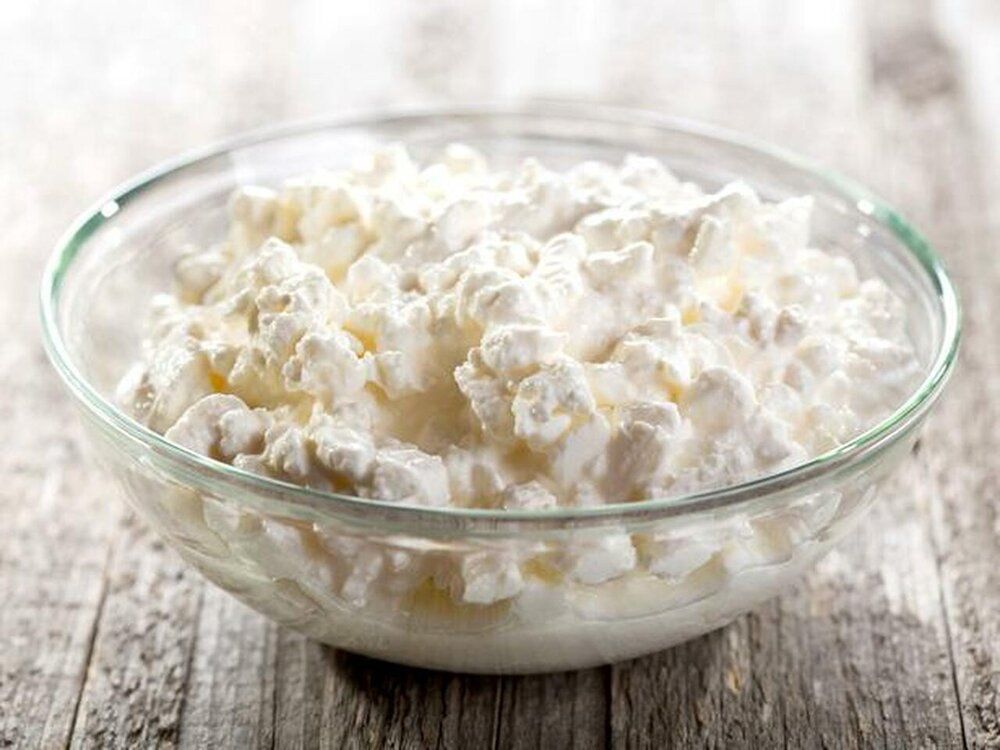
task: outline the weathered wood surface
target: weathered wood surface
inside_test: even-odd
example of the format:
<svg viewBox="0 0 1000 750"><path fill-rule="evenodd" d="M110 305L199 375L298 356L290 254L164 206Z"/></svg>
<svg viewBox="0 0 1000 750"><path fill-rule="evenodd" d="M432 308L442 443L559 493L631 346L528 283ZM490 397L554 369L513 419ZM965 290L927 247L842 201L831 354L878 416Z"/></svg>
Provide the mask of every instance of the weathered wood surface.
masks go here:
<svg viewBox="0 0 1000 750"><path fill-rule="evenodd" d="M726 747L1000 747L1000 343L995 324L1000 302L1000 6L986 0L690 3L671 0L520 2L196 3L17 3L0 20L0 186L5 265L0 310L9 332L0 339L0 424L5 426L0 505L6 529L0 549L0 746L363 747L514 747L693 746ZM332 651L281 629L205 584L126 513L107 482L85 459L82 438L39 345L34 292L41 263L62 227L94 196L152 161L227 134L279 120L380 104L493 96L564 96L596 98L715 121L793 147L866 181L909 214L941 250L962 288L966 335L960 370L917 451L861 531L819 566L798 589L717 632L659 655L611 667L543 677L468 678L399 668Z"/></svg>

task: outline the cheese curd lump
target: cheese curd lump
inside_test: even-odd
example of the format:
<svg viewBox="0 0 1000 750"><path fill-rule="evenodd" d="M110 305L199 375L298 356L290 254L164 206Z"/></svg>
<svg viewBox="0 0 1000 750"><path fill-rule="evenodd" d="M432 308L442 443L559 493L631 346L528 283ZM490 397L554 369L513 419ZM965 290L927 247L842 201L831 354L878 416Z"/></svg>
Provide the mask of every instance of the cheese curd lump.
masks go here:
<svg viewBox="0 0 1000 750"><path fill-rule="evenodd" d="M725 486L788 468L837 446L887 415L912 389L920 374L901 300L878 278L861 278L851 260L810 245L808 196L770 204L739 181L712 193L678 179L653 157L629 156L619 166L590 161L556 172L529 158L511 170L494 169L473 149L453 144L431 164L417 164L402 146L383 147L342 171L322 171L286 181L279 189L247 185L230 197L228 234L216 244L187 251L174 266L175 292L155 297L142 359L123 379L118 394L135 418L179 445L251 472L323 490L418 506L532 510L630 503ZM582 540L539 562L537 549L401 559L359 539L317 537L338 561L324 585L351 601L406 595L428 586L457 602L486 605L527 594L533 582L594 585L637 571L674 581L703 566L727 543L662 544L622 532Z"/></svg>

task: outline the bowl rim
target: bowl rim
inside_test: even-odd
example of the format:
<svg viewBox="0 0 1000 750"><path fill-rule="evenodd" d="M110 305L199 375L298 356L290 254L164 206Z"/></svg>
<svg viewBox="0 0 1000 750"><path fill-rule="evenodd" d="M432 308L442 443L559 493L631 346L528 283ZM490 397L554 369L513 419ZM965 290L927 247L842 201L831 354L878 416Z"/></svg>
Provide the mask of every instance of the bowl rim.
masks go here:
<svg viewBox="0 0 1000 750"><path fill-rule="evenodd" d="M355 517L377 516L402 521L409 529L416 525L502 529L515 525L545 528L645 520L737 508L829 478L890 446L915 426L935 402L954 367L961 337L961 311L955 286L931 245L901 214L860 184L792 151L713 125L645 110L589 103L548 101L513 104L486 103L466 106L383 108L289 122L246 132L161 162L113 188L72 222L56 243L43 271L40 290L40 309L44 349L72 396L101 424L168 459L179 475L210 494L227 494L219 479L282 504L305 506L322 513L342 512ZM725 487L628 503L536 510L501 510L455 507L429 507L329 492L255 474L185 449L131 418L97 391L74 364L59 326L60 292L65 275L90 236L124 209L130 201L160 181L233 150L293 136L304 136L321 131L443 119L487 120L499 117L540 121L552 117L612 125L638 125L718 141L752 151L817 178L845 198L862 214L883 225L915 258L934 288L943 314L941 340L922 381L890 415L843 444L792 467Z"/></svg>

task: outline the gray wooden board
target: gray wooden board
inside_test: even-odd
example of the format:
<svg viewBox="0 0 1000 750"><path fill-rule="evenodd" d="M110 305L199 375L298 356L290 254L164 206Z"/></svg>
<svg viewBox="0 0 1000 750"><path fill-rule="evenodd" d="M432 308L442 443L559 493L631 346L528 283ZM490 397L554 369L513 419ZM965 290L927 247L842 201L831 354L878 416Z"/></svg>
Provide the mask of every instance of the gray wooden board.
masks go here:
<svg viewBox="0 0 1000 750"><path fill-rule="evenodd" d="M995 329L1000 273L1000 6L983 0L806 2L766 0L703 3L643 0L322 3L183 2L147 5L103 2L18 3L0 20L0 127L0 216L6 261L0 309L9 333L0 338L0 424L5 425L0 505L7 528L0 555L0 746L361 747L772 747L1000 747L1000 458L1000 340ZM862 527L791 592L712 634L646 659L576 673L502 678L457 676L396 667L328 649L276 626L203 582L126 512L109 483L88 460L82 432L41 351L34 299L40 265L64 225L97 194L153 161L249 127L358 107L492 96L593 98L705 119L788 145L868 183L911 217L943 254L962 291L966 341L955 380L915 452Z"/></svg>

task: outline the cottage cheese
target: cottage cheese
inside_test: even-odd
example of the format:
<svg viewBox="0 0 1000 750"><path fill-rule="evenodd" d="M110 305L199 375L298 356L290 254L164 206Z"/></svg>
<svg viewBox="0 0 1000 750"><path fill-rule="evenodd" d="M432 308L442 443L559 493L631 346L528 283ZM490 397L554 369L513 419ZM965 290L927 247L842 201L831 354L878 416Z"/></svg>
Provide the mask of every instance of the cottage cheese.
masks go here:
<svg viewBox="0 0 1000 750"><path fill-rule="evenodd" d="M231 196L229 235L211 247L190 249L175 265L176 290L153 300L150 333L142 359L122 381L119 395L136 418L181 446L249 471L319 489L414 505L536 510L633 502L722 486L790 467L840 444L888 413L912 388L920 369L907 335L903 304L879 278L861 279L851 260L809 245L809 197L769 204L740 182L710 194L676 178L654 159L630 155L619 167L590 161L557 173L530 159L511 171L492 170L477 152L456 144L432 164L420 166L398 145L374 152L347 170L310 174L274 189L247 186ZM674 582L698 570L736 570L784 551L809 524L784 521L777 527L747 526L728 537L661 538L618 532L580 540L554 552L532 546L449 554L422 554L322 529L291 533L291 543L261 524L238 538L272 538L279 555L327 555L322 585L350 603L401 602L425 585L464 605L484 606L515 599L529 612L540 585L593 586L640 572ZM226 522L217 527L224 538L237 528Z"/></svg>

